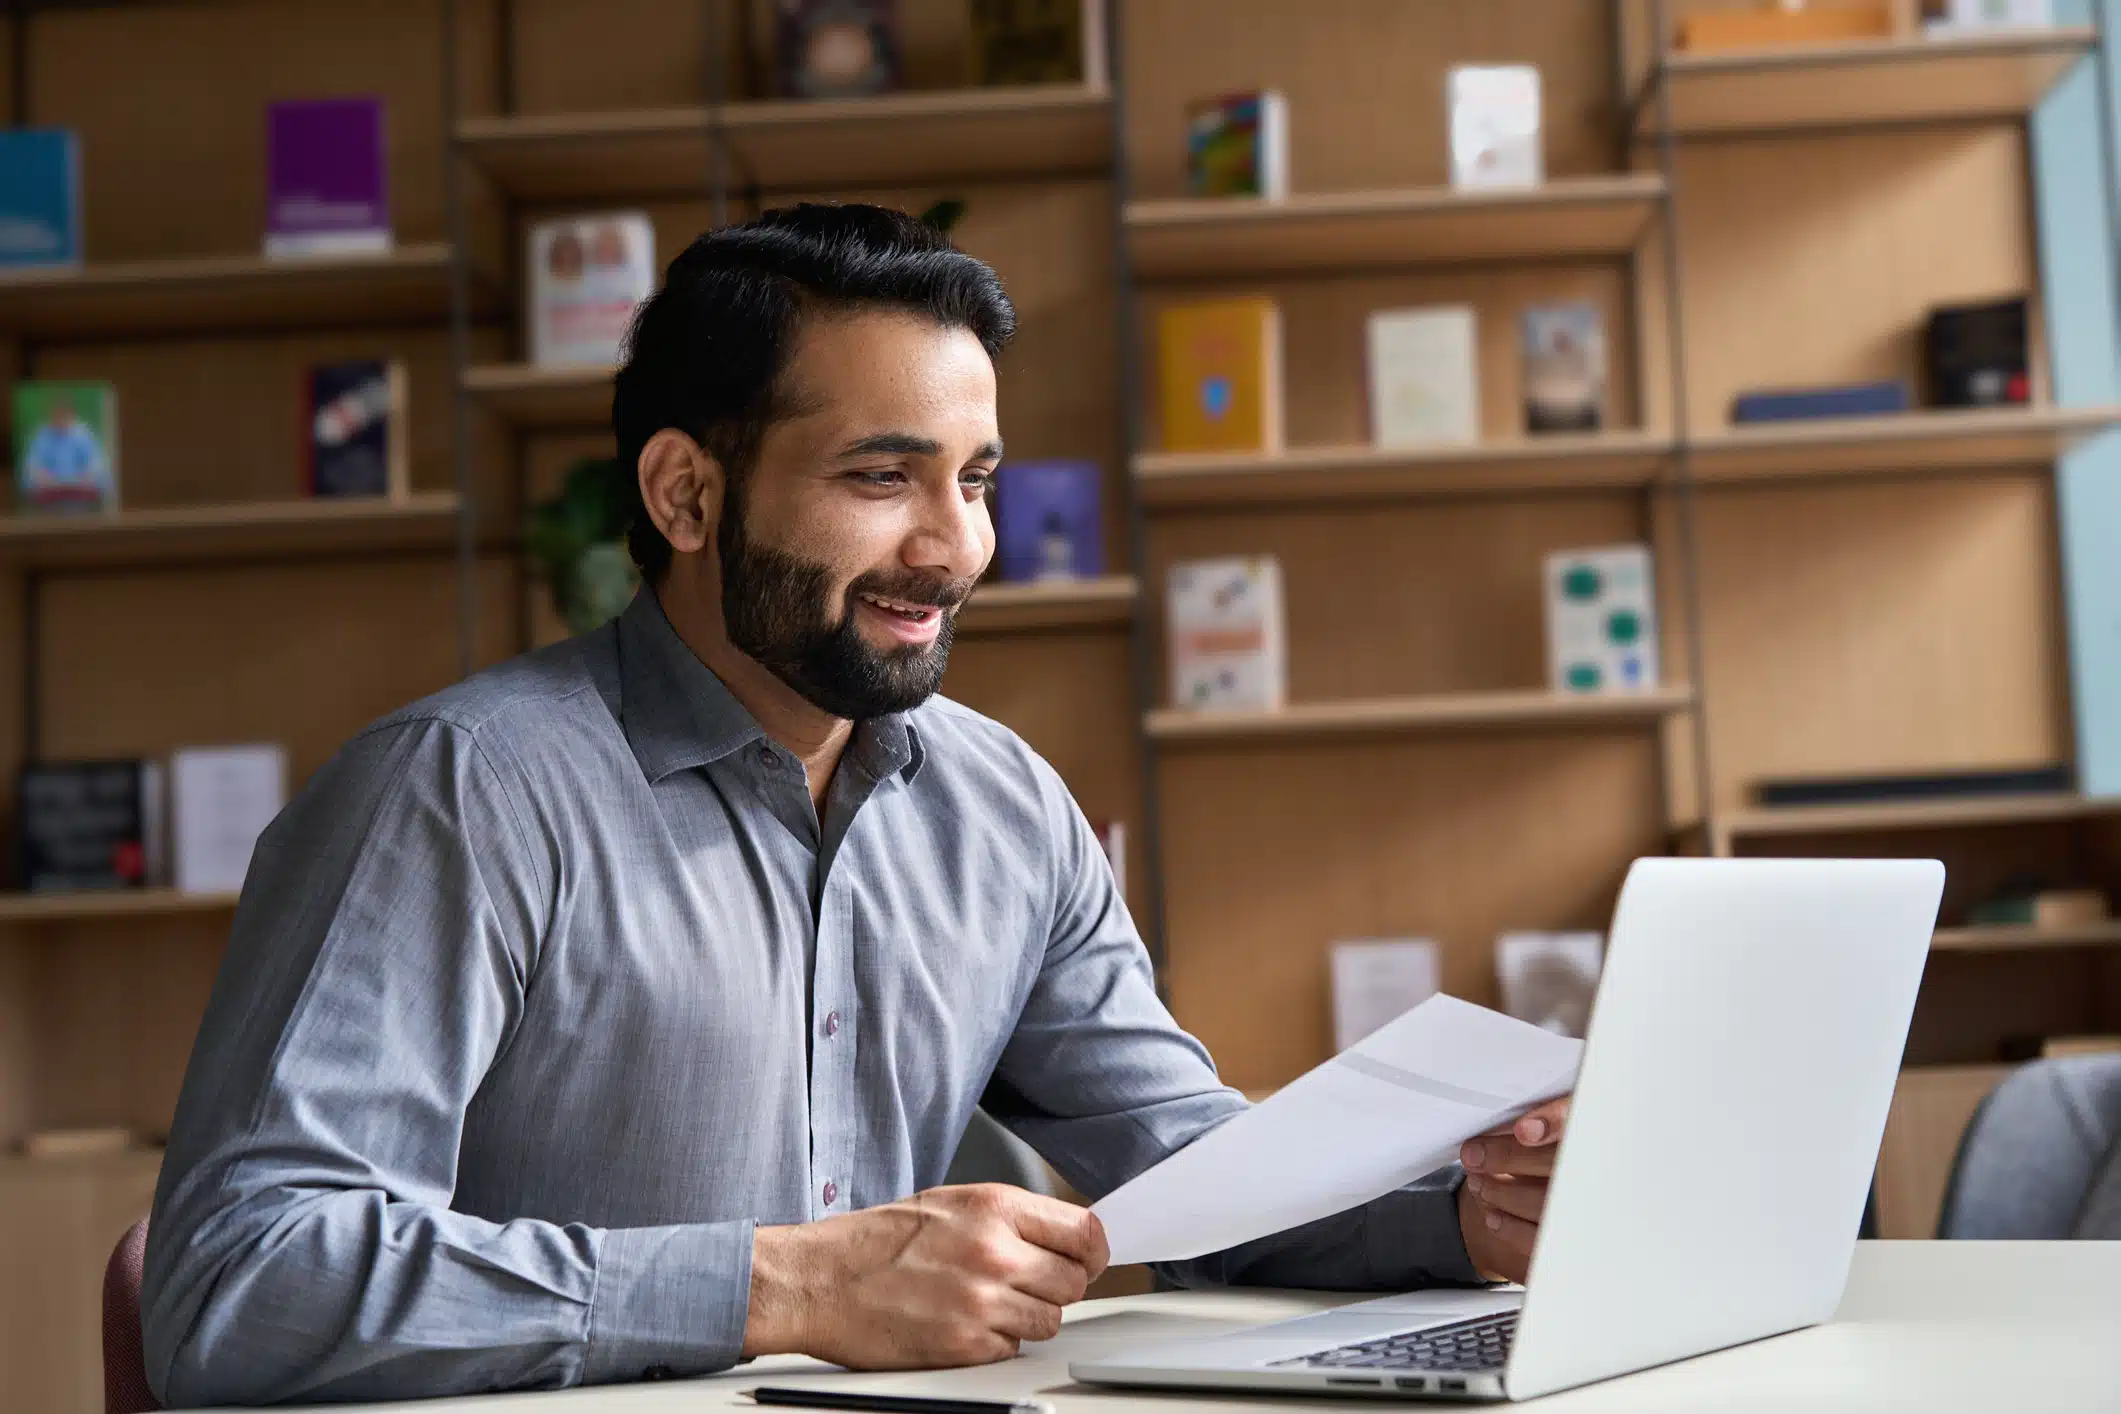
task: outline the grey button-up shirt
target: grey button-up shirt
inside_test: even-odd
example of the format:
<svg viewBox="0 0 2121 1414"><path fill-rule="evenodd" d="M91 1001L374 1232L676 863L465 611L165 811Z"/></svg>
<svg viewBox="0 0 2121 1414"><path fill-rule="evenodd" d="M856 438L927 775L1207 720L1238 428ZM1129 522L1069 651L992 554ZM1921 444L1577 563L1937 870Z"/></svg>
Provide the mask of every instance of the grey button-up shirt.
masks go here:
<svg viewBox="0 0 2121 1414"><path fill-rule="evenodd" d="M753 1225L804 1222L892 1200L940 1182L973 1108L982 1102L1093 1197L1147 1168L1244 1106L1156 998L1147 958L1094 836L1054 771L1007 729L945 699L859 725L819 819L802 772L680 640L647 592L614 625L483 674L369 727L321 771L260 840L178 1108L153 1214L143 1304L150 1383L170 1404L399 1397L708 1372L736 1361L745 1331ZM1372 1288L1470 1280L1449 1173L1353 1213L1172 1270L1177 1279Z"/></svg>

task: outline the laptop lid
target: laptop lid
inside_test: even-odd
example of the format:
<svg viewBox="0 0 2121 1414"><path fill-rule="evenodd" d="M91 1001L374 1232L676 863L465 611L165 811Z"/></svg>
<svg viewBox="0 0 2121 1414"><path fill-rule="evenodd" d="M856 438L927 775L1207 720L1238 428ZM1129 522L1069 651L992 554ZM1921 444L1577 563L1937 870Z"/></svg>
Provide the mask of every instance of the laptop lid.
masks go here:
<svg viewBox="0 0 2121 1414"><path fill-rule="evenodd" d="M1642 859L1633 865L1619 899L1584 1059L1504 1384L1519 1400L1818 1323L1833 1315L1845 1283L1940 899L1945 870L1936 860L1765 860Z"/></svg>

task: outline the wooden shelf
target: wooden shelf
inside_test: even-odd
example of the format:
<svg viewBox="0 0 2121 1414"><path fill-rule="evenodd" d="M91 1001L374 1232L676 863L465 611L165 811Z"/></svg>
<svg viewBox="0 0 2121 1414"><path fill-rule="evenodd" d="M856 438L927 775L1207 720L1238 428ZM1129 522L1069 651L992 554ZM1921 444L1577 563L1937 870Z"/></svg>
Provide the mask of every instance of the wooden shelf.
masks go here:
<svg viewBox="0 0 2121 1414"><path fill-rule="evenodd" d="M1106 174L1111 170L1112 118L1109 95L1078 83L908 92L855 100L740 102L719 109L719 128L731 162L731 186L779 189L894 186L989 178ZM703 106L633 112L465 119L456 128L459 148L482 165L511 196L527 201L568 201L699 194L707 187L716 114Z"/></svg>
<svg viewBox="0 0 2121 1414"><path fill-rule="evenodd" d="M1332 270L1436 263L1625 255L1634 249L1654 219L1665 188L1655 173L1560 179L1535 188L1511 191L1462 191L1446 188L1296 194L1284 199L1196 199L1132 202L1126 206L1125 225L1132 264L1143 277L1177 277Z"/></svg>
<svg viewBox="0 0 2121 1414"><path fill-rule="evenodd" d="M127 510L111 515L0 516L0 560L39 566L115 566L340 552L432 549L454 544L460 500L455 493L419 493L401 502L379 498L311 499Z"/></svg>
<svg viewBox="0 0 2121 1414"><path fill-rule="evenodd" d="M511 424L527 428L552 429L610 427L614 368L596 365L541 366L526 364L474 366L464 372L463 387L469 394Z"/></svg>
<svg viewBox="0 0 2121 1414"><path fill-rule="evenodd" d="M0 892L0 924L60 923L122 918L158 917L232 910L238 900L235 893L191 894L167 888L143 888L71 893Z"/></svg>
<svg viewBox="0 0 2121 1414"><path fill-rule="evenodd" d="M1161 709L1147 714L1149 736L1173 745L1407 734L1630 727L1652 724L1693 704L1690 689L1676 687L1630 695L1572 696L1540 691L1473 693L1293 704L1279 711L1200 711Z"/></svg>
<svg viewBox="0 0 2121 1414"><path fill-rule="evenodd" d="M449 317L451 248L439 242L404 246L387 255L272 260L260 255L198 257L0 272L0 332L41 341L82 341L119 336L370 325ZM496 287L480 277L472 283L475 313L492 313L501 307Z"/></svg>
<svg viewBox="0 0 2121 1414"><path fill-rule="evenodd" d="M1132 622L1139 596L1139 585L1133 576L1117 575L1085 580L990 584L980 587L962 611L957 632L968 635L1095 627L1124 626Z"/></svg>
<svg viewBox="0 0 2121 1414"><path fill-rule="evenodd" d="M1727 857L1735 840L1823 834L1888 832L1948 828L1972 828L2075 820L2121 813L2121 800L2094 799L2074 794L2035 794L1874 804L1763 808L1734 811L1718 817L1713 824L1712 853Z"/></svg>
<svg viewBox="0 0 2121 1414"><path fill-rule="evenodd" d="M1688 136L1930 122L2023 118L2096 42L2090 27L2058 27L1938 38L1897 38L1724 54L1670 54L1636 101L1635 123L1638 136L1654 135L1660 121L1658 83L1668 85L1673 132Z"/></svg>
<svg viewBox="0 0 2121 1414"><path fill-rule="evenodd" d="M1732 483L1783 479L1950 473L2049 464L2079 443L2121 423L2121 407L2062 408L2049 406L2020 409L1939 409L1869 417L1746 425L1690 439L1687 449L1689 474L1700 483Z"/></svg>
<svg viewBox="0 0 2121 1414"><path fill-rule="evenodd" d="M1361 446L1301 448L1270 454L1155 453L1137 456L1132 465L1141 502L1150 509L1275 504L1290 504L1649 487L1663 473L1674 449L1670 438L1632 430L1589 434L1566 434L1477 444L1405 448Z"/></svg>
<svg viewBox="0 0 2121 1414"><path fill-rule="evenodd" d="M1932 951L1988 952L2111 946L2121 946L2121 922L2104 921L2080 926L2048 928L2010 925L1961 927L1937 930L1932 939Z"/></svg>

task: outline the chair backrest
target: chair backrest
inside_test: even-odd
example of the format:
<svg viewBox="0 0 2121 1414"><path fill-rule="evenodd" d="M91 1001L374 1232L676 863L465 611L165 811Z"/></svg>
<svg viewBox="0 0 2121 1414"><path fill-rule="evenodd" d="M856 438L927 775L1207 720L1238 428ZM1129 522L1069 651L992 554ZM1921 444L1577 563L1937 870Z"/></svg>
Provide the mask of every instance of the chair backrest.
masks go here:
<svg viewBox="0 0 2121 1414"><path fill-rule="evenodd" d="M2097 1055L2036 1061L2012 1073L1980 1104L1963 1134L1946 1192L1937 1234L1941 1238L2008 1240L2055 1240L2078 1236L2077 1222L2111 1153L2121 1141L2121 1055Z"/></svg>
<svg viewBox="0 0 2121 1414"><path fill-rule="evenodd" d="M103 1336L104 1376L107 1414L150 1414L161 1409L147 1383L141 1327L140 1297L148 1224L144 1218L125 1233L115 1248L106 1269L103 1292Z"/></svg>

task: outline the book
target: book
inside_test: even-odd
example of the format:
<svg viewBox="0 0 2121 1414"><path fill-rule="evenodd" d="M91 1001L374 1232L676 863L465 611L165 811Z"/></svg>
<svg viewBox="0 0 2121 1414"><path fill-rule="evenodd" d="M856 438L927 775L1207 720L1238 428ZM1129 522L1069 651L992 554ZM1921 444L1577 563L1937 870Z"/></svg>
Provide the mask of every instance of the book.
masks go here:
<svg viewBox="0 0 2121 1414"><path fill-rule="evenodd" d="M1280 451L1282 444L1282 334L1279 307L1267 297L1237 297L1167 306L1157 316L1159 396L1164 448L1170 451Z"/></svg>
<svg viewBox="0 0 2121 1414"><path fill-rule="evenodd" d="M258 838L286 804L288 767L285 750L278 745L261 744L206 748L183 748L172 753L169 764L173 882L179 891L207 893L240 891Z"/></svg>
<svg viewBox="0 0 2121 1414"><path fill-rule="evenodd" d="M775 61L779 94L785 98L824 99L874 95L896 88L900 80L899 22L897 0L774 0Z"/></svg>
<svg viewBox="0 0 2121 1414"><path fill-rule="evenodd" d="M2030 364L2028 354L2028 302L2023 296L2004 300L1936 307L1930 311L1924 333L1924 356L1930 406L1941 407L2021 406L2031 402Z"/></svg>
<svg viewBox="0 0 2121 1414"><path fill-rule="evenodd" d="M1278 91L1261 90L1193 101L1186 107L1188 190L1196 197L1243 196L1282 200L1289 192L1289 145L1287 103Z"/></svg>
<svg viewBox="0 0 2121 1414"><path fill-rule="evenodd" d="M1932 37L1947 37L1954 34L1999 29L2034 29L2051 27L2055 21L2052 0L1922 0L1921 19L1925 35Z"/></svg>
<svg viewBox="0 0 2121 1414"><path fill-rule="evenodd" d="M1596 932L1506 932L1497 939L1495 960L1504 1013L1560 1035L1582 1038L1587 1031L1602 964L1603 936Z"/></svg>
<svg viewBox="0 0 2121 1414"><path fill-rule="evenodd" d="M360 360L312 367L308 372L305 412L308 492L316 497L387 497L401 501L410 495L405 366L397 360Z"/></svg>
<svg viewBox="0 0 2121 1414"><path fill-rule="evenodd" d="M139 759L31 762L22 766L18 779L17 822L21 887L33 893L141 887L164 878L166 835L163 767L156 761Z"/></svg>
<svg viewBox="0 0 2121 1414"><path fill-rule="evenodd" d="M1514 189L1540 185L1544 177L1540 71L1533 65L1464 65L1451 68L1447 80L1451 182L1458 189Z"/></svg>
<svg viewBox="0 0 2121 1414"><path fill-rule="evenodd" d="M67 267L82 261L82 231L79 138L72 128L0 128L0 267Z"/></svg>
<svg viewBox="0 0 2121 1414"><path fill-rule="evenodd" d="M1437 945L1429 939L1378 939L1335 942L1331 947L1330 968L1335 1050L1343 1052L1441 990L1440 960Z"/></svg>
<svg viewBox="0 0 2121 1414"><path fill-rule="evenodd" d="M12 404L17 509L23 514L107 513L117 510L119 494L116 393L108 382L39 380L14 384Z"/></svg>
<svg viewBox="0 0 2121 1414"><path fill-rule="evenodd" d="M1522 314L1524 371L1523 392L1525 429L1528 434L1596 431L1603 425L1607 388L1607 348L1602 313L1595 303L1584 301L1528 307Z"/></svg>
<svg viewBox="0 0 2121 1414"><path fill-rule="evenodd" d="M1383 447L1472 442L1479 438L1480 407L1477 376L1475 311L1467 305L1373 311L1367 323L1370 425L1373 444Z"/></svg>
<svg viewBox="0 0 2121 1414"><path fill-rule="evenodd" d="M1775 778L1760 780L1753 785L1754 801L1762 807L1794 807L1990 797L2074 792L2078 789L2076 771L2067 764L2035 767L1890 775Z"/></svg>
<svg viewBox="0 0 2121 1414"><path fill-rule="evenodd" d="M1285 616L1280 565L1272 556L1218 558L1173 564L1167 579L1167 618L1173 706L1209 710L1278 710L1286 700Z"/></svg>
<svg viewBox="0 0 2121 1414"><path fill-rule="evenodd" d="M1890 38L1894 32L1893 6L1885 3L1837 3L1801 6L1763 5L1750 9L1700 11L1678 18L1675 48L1688 53L1730 52L1804 44L1828 44L1851 40Z"/></svg>
<svg viewBox="0 0 2121 1414"><path fill-rule="evenodd" d="M1556 693L1601 694L1640 692L1656 688L1659 677L1657 627L1651 554L1646 545L1621 545L1554 553L1545 559L1545 600L1550 686Z"/></svg>
<svg viewBox="0 0 2121 1414"><path fill-rule="evenodd" d="M540 221L528 233L529 305L532 362L541 365L616 365L636 310L656 287L654 228L646 212L622 211Z"/></svg>
<svg viewBox="0 0 2121 1414"><path fill-rule="evenodd" d="M2082 927L2104 922L2110 916L2105 892L2096 888L2040 888L2007 891L1982 901L1970 910L1967 921L1969 927L2028 927L2046 929Z"/></svg>
<svg viewBox="0 0 2121 1414"><path fill-rule="evenodd" d="M969 0L971 82L976 86L1058 83L1079 83L1095 91L1107 85L1105 0Z"/></svg>
<svg viewBox="0 0 2121 1414"><path fill-rule="evenodd" d="M388 253L392 247L386 167L387 142L384 101L376 97L341 97L271 103L267 111L267 185L265 253L275 258Z"/></svg>
<svg viewBox="0 0 2121 1414"><path fill-rule="evenodd" d="M29 1159L43 1161L105 1156L127 1152L137 1146L136 1136L123 1126L45 1130L31 1133L22 1142L23 1156Z"/></svg>
<svg viewBox="0 0 2121 1414"><path fill-rule="evenodd" d="M1892 414L1907 411L1913 404L1906 381L1897 378L1854 384L1795 389L1751 391L1735 396L1730 417L1734 424L1825 419Z"/></svg>
<svg viewBox="0 0 2121 1414"><path fill-rule="evenodd" d="M1000 577L1011 582L1096 577L1104 572L1101 468L1094 462L1063 460L1006 461L1000 466L996 509Z"/></svg>

